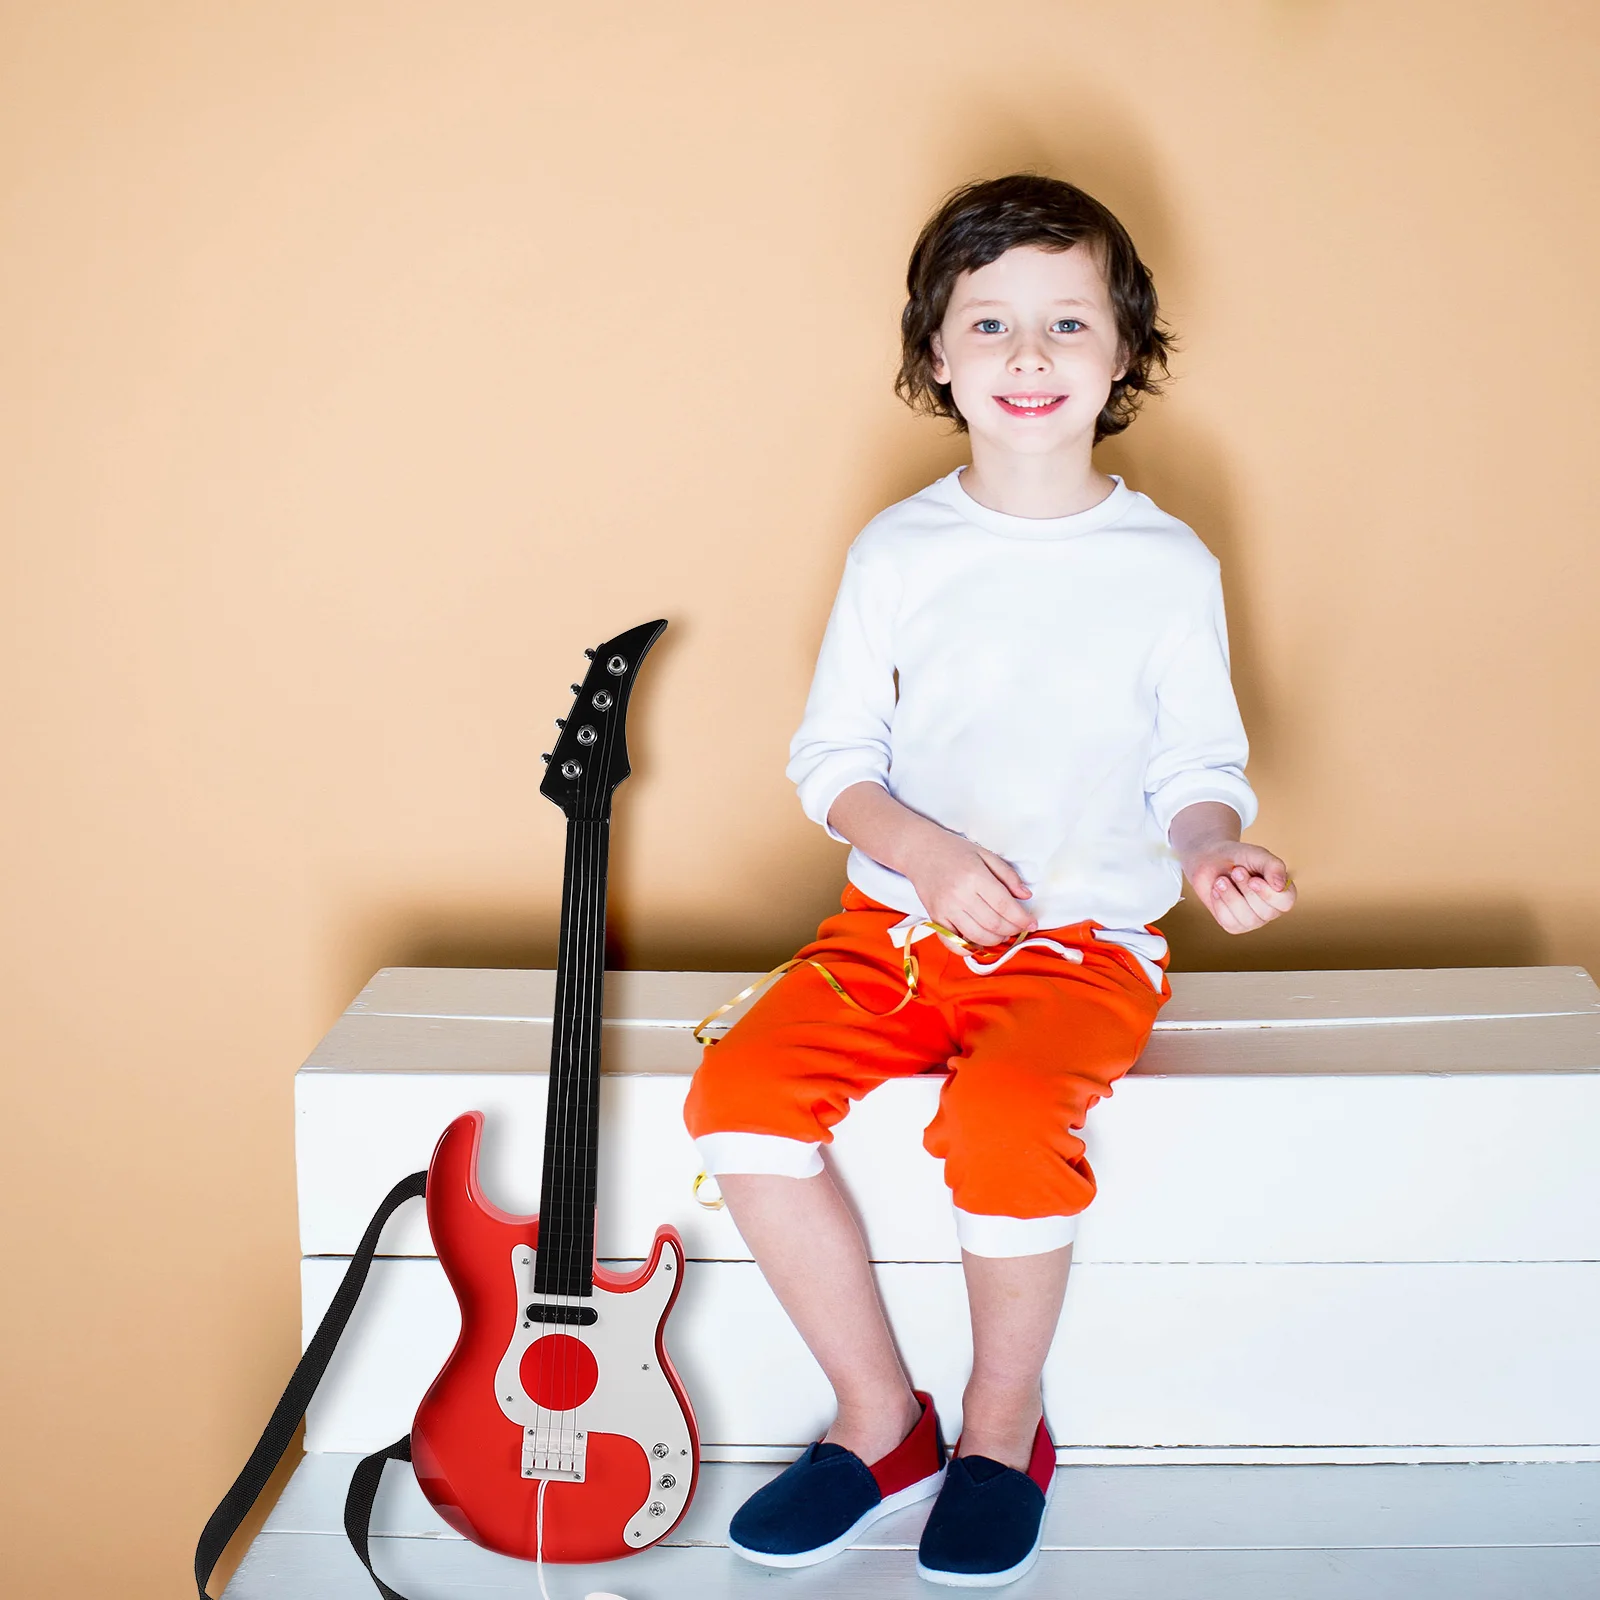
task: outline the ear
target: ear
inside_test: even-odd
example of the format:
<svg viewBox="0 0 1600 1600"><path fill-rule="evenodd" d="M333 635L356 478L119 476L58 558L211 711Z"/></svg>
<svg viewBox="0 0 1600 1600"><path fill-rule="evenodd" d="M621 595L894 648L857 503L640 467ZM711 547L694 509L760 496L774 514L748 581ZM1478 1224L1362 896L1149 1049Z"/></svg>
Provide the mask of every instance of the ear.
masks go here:
<svg viewBox="0 0 1600 1600"><path fill-rule="evenodd" d="M929 346L932 359L931 371L936 383L947 384L950 380L950 370L946 360L940 330L934 330L929 337Z"/></svg>

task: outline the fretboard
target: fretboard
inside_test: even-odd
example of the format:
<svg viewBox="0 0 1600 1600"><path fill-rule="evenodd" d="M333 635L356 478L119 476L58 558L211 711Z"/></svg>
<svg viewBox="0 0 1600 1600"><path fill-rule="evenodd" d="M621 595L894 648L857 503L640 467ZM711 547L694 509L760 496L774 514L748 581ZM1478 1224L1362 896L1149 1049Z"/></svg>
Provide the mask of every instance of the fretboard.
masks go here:
<svg viewBox="0 0 1600 1600"><path fill-rule="evenodd" d="M588 1296L592 1293L595 1209L597 1192L600 1035L605 947L606 887L610 815L594 820L568 819L562 912L560 926L535 1285L540 1296Z"/></svg>

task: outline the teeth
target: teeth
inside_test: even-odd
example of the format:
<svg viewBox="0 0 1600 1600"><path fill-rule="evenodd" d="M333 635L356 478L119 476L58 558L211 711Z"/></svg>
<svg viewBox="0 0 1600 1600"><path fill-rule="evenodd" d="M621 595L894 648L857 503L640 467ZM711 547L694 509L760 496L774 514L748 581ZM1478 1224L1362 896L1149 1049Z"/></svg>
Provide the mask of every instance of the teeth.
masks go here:
<svg viewBox="0 0 1600 1600"><path fill-rule="evenodd" d="M1031 409L1046 407L1055 403L1059 397L1035 398L1023 398L1003 397L1009 405Z"/></svg>

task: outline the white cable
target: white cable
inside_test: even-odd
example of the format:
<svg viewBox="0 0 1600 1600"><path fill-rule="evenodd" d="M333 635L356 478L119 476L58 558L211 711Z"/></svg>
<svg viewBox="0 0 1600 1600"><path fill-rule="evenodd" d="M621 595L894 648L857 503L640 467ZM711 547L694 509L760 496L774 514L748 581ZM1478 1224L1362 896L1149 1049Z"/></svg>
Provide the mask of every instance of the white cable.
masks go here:
<svg viewBox="0 0 1600 1600"><path fill-rule="evenodd" d="M550 1481L547 1477L540 1480L536 1504L536 1571L540 1593L544 1600L551 1600L544 1578L542 1562L542 1532L545 1494ZM584 1600L625 1600L622 1596L609 1591L592 1591L585 1595Z"/></svg>
<svg viewBox="0 0 1600 1600"><path fill-rule="evenodd" d="M550 1479L541 1477L537 1496L536 1511L536 1570L540 1592L544 1600L551 1600L544 1578L542 1563L542 1532L545 1495Z"/></svg>

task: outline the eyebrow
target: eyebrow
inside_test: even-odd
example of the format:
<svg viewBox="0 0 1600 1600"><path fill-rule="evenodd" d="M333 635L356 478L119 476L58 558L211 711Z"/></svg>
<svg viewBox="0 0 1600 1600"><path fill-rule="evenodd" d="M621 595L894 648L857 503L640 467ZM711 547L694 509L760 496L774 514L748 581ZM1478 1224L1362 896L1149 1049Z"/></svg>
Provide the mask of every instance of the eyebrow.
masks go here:
<svg viewBox="0 0 1600 1600"><path fill-rule="evenodd" d="M1001 300L989 299L969 299L957 303L961 309L968 309L984 307L995 307L1008 308L1010 303ZM1050 303L1057 306L1091 306L1092 302L1076 297L1069 297L1056 300Z"/></svg>

